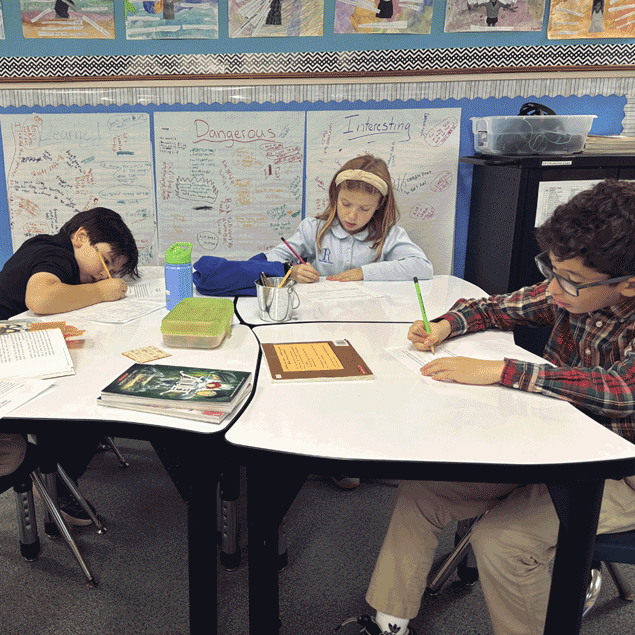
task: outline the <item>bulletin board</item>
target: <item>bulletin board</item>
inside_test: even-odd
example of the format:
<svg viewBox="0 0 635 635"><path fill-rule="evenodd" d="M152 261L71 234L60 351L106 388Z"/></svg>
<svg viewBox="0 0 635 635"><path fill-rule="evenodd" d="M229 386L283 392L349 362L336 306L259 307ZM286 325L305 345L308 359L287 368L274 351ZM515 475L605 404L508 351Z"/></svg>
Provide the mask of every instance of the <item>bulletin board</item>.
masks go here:
<svg viewBox="0 0 635 635"><path fill-rule="evenodd" d="M94 89L82 95L87 105L77 105L77 95L66 105L0 106L0 209L11 212L0 216L0 260L5 259L27 236L54 232L77 211L100 204L121 212L138 240L144 264L160 264L167 242L184 239L196 243L195 254L244 259L275 245L281 235L292 234L302 218L320 213L325 205L324 189L341 163L364 150L388 161L401 213L400 223L433 261L436 273L463 275L471 183L469 167L457 158L474 152L470 117L517 113L524 101L541 101L561 114L600 114L591 131L600 134L619 134L627 98L616 95L458 99L410 100L231 103L227 87L224 103L165 103L164 93L143 92L143 103L104 106L106 94Z"/></svg>
<svg viewBox="0 0 635 635"><path fill-rule="evenodd" d="M19 2L4 1L3 5L5 39L0 39L0 75L4 82L71 82L93 80L137 81L141 79L183 80L203 79L228 80L308 78L333 78L478 74L497 72L635 70L635 39L631 37L616 38L614 31L593 34L593 39L548 39L548 13L541 13L541 27L535 31L495 30L480 29L464 32L445 32L448 0L422 0L420 5L429 15L429 32L368 32L342 33L337 31L336 12L337 0L321 0L320 30L308 36L285 35L285 31L275 32L275 37L233 37L230 10L239 0L217 0L217 37L209 39L177 39L141 40L129 39L124 6L154 5L136 0L114 0L113 38L71 39L64 37L29 38L24 36ZM311 0L280 0L281 9L290 4L300 5ZM453 0L467 9L477 0ZM364 5L363 0L350 0L349 5ZM579 4L592 6L595 0L584 0ZM252 4L262 4L271 0L253 0ZM91 0L92 4L105 3L109 0ZM31 2L39 7L53 3ZM530 4L537 0L516 0ZM482 6L472 12L484 12ZM632 25L627 33L634 34ZM367 0L370 5L379 0Z"/></svg>

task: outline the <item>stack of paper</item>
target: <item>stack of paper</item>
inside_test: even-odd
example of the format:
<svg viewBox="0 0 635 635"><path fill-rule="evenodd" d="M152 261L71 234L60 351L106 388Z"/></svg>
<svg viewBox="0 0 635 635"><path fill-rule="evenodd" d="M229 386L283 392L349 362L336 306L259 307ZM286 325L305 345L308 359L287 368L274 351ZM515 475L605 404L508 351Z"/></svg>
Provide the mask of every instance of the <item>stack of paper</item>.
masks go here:
<svg viewBox="0 0 635 635"><path fill-rule="evenodd" d="M29 330L19 330L0 334L0 378L14 377L19 378L35 378L44 379L74 374L73 363L64 336L59 328L33 331Z"/></svg>
<svg viewBox="0 0 635 635"><path fill-rule="evenodd" d="M588 135L582 152L592 154L598 153L603 154L626 154L635 153L635 137L620 135Z"/></svg>

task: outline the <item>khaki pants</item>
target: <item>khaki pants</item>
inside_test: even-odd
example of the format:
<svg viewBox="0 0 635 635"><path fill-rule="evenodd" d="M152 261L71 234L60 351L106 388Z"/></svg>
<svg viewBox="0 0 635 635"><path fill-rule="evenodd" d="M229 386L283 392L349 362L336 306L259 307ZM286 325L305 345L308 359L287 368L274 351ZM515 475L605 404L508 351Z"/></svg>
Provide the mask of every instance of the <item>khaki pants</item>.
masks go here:
<svg viewBox="0 0 635 635"><path fill-rule="evenodd" d="M478 516L486 510L491 510L474 527L471 542L477 561L479 576L495 633L499 635L539 635L543 633L550 586L549 562L555 554L559 521L546 485L529 485L403 481L399 487L390 524L373 573L366 600L375 609L394 617L414 618L418 612L437 545L437 534L450 523ZM635 479L631 478L619 481L606 480L598 528L598 534L635 529Z"/></svg>
<svg viewBox="0 0 635 635"><path fill-rule="evenodd" d="M26 442L22 435L16 434L0 433L0 476L8 475L17 469L23 461L26 450Z"/></svg>

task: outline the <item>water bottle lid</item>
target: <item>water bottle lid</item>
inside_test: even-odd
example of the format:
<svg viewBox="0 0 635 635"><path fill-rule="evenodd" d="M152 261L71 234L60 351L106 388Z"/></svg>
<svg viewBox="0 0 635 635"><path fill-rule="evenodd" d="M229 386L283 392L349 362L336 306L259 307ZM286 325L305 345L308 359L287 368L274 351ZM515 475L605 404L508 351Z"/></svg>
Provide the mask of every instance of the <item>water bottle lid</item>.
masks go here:
<svg viewBox="0 0 635 635"><path fill-rule="evenodd" d="M192 243L186 242L175 242L166 250L165 257L166 264L185 264L191 262Z"/></svg>

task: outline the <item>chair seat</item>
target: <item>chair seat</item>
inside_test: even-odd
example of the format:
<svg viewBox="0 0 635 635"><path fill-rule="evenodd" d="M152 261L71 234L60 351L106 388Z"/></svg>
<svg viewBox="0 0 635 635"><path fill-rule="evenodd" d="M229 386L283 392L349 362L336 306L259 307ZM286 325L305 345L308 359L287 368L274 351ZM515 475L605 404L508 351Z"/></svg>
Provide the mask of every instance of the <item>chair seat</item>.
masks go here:
<svg viewBox="0 0 635 635"><path fill-rule="evenodd" d="M620 563L635 564L635 530L630 531L610 534L601 534L596 537L594 556L596 560Z"/></svg>

